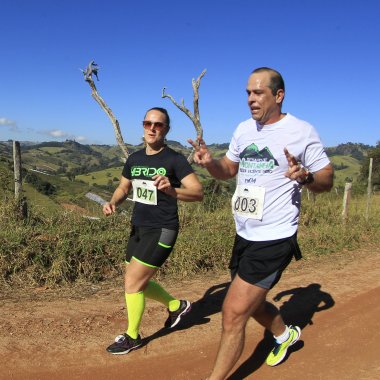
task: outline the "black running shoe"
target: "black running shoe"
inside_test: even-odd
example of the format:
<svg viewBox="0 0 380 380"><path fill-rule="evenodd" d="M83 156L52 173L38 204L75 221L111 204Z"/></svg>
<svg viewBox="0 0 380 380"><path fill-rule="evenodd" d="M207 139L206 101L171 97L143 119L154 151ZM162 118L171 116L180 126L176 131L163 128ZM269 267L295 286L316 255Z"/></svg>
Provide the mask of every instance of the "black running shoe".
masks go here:
<svg viewBox="0 0 380 380"><path fill-rule="evenodd" d="M134 339L125 333L121 335L119 335L115 338L115 342L108 347L107 351L112 354L126 354L135 349L141 346L142 342L140 335L138 335L137 339Z"/></svg>
<svg viewBox="0 0 380 380"><path fill-rule="evenodd" d="M180 322L181 318L191 310L191 304L190 302L185 300L181 300L180 302L180 306L178 310L172 312L168 310L169 315L165 323L165 328L172 328L174 327Z"/></svg>

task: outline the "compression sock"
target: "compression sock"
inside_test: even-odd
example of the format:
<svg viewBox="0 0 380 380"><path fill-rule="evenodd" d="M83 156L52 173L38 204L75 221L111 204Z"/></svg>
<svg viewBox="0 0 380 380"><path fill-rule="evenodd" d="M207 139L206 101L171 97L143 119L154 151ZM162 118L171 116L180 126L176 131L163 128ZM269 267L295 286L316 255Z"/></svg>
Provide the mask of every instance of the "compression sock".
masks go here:
<svg viewBox="0 0 380 380"><path fill-rule="evenodd" d="M146 297L152 299L161 303L165 305L169 310L170 311L175 311L179 309L180 305L180 301L176 299L172 296L163 288L157 283L151 280L152 281L149 281L147 286L144 291Z"/></svg>
<svg viewBox="0 0 380 380"><path fill-rule="evenodd" d="M145 307L145 298L144 293L145 292L141 291L136 293L125 293L125 298L127 307L128 321L128 328L126 332L131 338L135 339L138 337L139 329L144 311Z"/></svg>

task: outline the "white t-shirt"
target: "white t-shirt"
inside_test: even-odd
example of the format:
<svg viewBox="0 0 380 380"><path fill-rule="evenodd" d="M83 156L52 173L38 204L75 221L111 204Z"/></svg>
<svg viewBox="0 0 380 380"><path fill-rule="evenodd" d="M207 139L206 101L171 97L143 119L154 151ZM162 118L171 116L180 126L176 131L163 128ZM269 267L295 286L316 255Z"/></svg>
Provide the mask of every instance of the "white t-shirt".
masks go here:
<svg viewBox="0 0 380 380"><path fill-rule="evenodd" d="M288 113L278 122L260 127L255 120L250 119L240 123L234 133L226 155L231 161L239 163L237 182L237 189L241 189L239 193L235 192L232 204L237 234L250 241L268 241L292 236L297 231L301 199L301 186L295 181L283 176L288 169L288 163L284 153L284 148L313 173L328 165L329 161L316 130L307 122L300 120ZM251 206L251 211L262 203L262 213L253 217L248 211ZM253 189L259 189L257 198L244 198L244 194L248 194ZM240 204L240 209L236 206Z"/></svg>

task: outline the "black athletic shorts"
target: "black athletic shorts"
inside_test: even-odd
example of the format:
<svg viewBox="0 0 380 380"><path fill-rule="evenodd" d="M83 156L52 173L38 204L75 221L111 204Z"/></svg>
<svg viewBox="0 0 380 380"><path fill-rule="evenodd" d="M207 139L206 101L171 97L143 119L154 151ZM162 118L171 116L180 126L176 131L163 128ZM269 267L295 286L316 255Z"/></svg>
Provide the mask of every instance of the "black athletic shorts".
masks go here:
<svg viewBox="0 0 380 380"><path fill-rule="evenodd" d="M132 226L131 232L126 251L126 262L130 262L131 258L133 258L145 265L157 268L161 267L171 253L177 238L178 230L174 230L163 228L156 228Z"/></svg>
<svg viewBox="0 0 380 380"><path fill-rule="evenodd" d="M302 256L297 240L297 234L294 234L292 237L268 241L255 242L247 240L238 235L236 235L229 267L233 279L237 273L240 278L249 283L267 289L272 289L281 278L282 273L289 264L294 256L298 261Z"/></svg>

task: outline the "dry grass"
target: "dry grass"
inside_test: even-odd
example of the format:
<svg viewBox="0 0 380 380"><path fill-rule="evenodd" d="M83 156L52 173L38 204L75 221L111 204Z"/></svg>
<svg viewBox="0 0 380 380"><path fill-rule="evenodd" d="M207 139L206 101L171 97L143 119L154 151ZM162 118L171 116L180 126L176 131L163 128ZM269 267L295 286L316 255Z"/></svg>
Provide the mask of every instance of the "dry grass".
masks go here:
<svg viewBox="0 0 380 380"><path fill-rule="evenodd" d="M122 272L124 253L130 229L128 218L120 214L98 220L90 220L64 210L48 215L41 214L39 210L30 206L28 220L22 221L14 217L16 204L5 197L0 200L0 271L3 284L19 284L23 286L59 285L80 281L97 282L114 277ZM228 265L235 229L231 213L229 196L212 197L202 203L188 203L180 205L181 230L175 249L170 258L160 272L161 277L168 274L180 277L186 277L192 274L225 269ZM324 194L318 196L315 201L304 199L299 232L300 245L306 258L317 255L325 255L345 249L354 249L370 242L378 242L380 225L380 196L372 198L369 221L365 220L366 198L362 196L353 197L348 218L344 223L341 216L342 200L334 194Z"/></svg>

